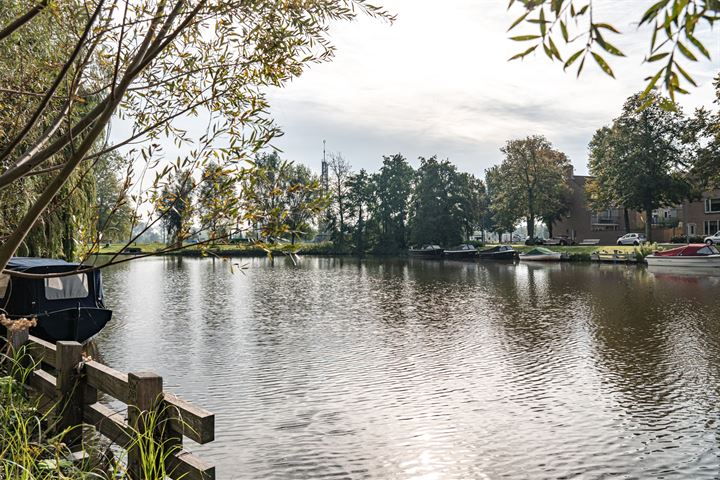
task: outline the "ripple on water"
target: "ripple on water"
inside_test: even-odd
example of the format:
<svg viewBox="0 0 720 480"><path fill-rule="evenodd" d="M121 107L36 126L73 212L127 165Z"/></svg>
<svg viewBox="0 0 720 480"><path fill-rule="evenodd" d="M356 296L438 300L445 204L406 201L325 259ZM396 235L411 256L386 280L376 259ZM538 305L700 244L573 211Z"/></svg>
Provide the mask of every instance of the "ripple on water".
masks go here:
<svg viewBox="0 0 720 480"><path fill-rule="evenodd" d="M302 258L297 266L283 260L250 260L244 274L230 272L221 261L161 258L136 261L105 272L107 302L115 310L114 319L98 340L108 363L123 370L158 370L176 392L216 413L216 442L192 448L217 465L219 479L391 478L396 479L558 478L716 478L720 465L720 451L716 420L720 404L718 300L712 282L689 285L631 269L567 265L541 266L415 261Z"/></svg>

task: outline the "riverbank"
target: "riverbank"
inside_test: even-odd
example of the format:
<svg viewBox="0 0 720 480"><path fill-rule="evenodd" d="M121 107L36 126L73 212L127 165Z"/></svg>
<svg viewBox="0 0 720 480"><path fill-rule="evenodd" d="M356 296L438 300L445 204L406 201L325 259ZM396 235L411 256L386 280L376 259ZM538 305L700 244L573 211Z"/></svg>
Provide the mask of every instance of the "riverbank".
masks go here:
<svg viewBox="0 0 720 480"><path fill-rule="evenodd" d="M276 255L290 252L290 245L284 244L276 248L271 248L270 251L255 245L245 244L221 244L219 245L190 245L180 250L166 253L162 255L170 255L196 257L202 256L239 257L264 257L271 253ZM551 250L567 254L570 261L590 261L591 254L596 251L631 253L637 251L635 246L575 246L546 246ZM303 255L329 256L354 255L337 251L331 241L317 243L298 243L296 253ZM159 243L137 244L132 246L133 253L127 254L146 254L161 253L165 246ZM122 250L125 244L110 244L101 248L97 253L101 255L115 255ZM514 244L513 248L522 254L536 247L519 244ZM655 248L667 248L662 245L656 245ZM381 256L383 255L367 254L371 256ZM651 252L645 246L647 254ZM393 256L405 256L402 254L396 254ZM487 248L494 246L488 243Z"/></svg>

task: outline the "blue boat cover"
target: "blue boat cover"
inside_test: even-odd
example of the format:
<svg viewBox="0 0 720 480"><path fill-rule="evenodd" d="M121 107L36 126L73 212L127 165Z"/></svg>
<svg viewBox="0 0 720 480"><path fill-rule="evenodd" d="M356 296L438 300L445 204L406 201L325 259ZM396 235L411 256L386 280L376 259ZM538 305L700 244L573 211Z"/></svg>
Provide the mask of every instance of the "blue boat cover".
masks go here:
<svg viewBox="0 0 720 480"><path fill-rule="evenodd" d="M78 267L79 263L71 263L58 259L54 259L31 257L13 257L9 262L6 268L12 270L21 271L25 271L36 268L51 267L66 267L69 269L73 269Z"/></svg>

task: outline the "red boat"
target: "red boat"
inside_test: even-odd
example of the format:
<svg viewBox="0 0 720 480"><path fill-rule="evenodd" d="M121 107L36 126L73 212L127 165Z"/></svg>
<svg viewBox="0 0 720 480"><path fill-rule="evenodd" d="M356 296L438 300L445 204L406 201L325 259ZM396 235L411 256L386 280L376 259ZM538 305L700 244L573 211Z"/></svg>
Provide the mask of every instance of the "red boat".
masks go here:
<svg viewBox="0 0 720 480"><path fill-rule="evenodd" d="M720 268L720 253L715 246L704 244L689 244L684 246L665 251L656 252L646 257L646 260L649 266L697 267L704 267Z"/></svg>

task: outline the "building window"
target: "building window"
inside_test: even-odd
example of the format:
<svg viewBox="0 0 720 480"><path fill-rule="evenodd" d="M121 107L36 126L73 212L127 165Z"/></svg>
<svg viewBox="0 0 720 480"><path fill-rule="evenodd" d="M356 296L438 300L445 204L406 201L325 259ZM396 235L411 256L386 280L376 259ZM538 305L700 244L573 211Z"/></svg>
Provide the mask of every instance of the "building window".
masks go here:
<svg viewBox="0 0 720 480"><path fill-rule="evenodd" d="M718 222L717 220L714 220L710 221L704 221L704 235L712 235L717 232L718 232Z"/></svg>
<svg viewBox="0 0 720 480"><path fill-rule="evenodd" d="M688 224L688 234L692 236L695 235L696 235L696 224L692 223Z"/></svg>
<svg viewBox="0 0 720 480"><path fill-rule="evenodd" d="M709 199L705 199L705 213L720 213L720 198L715 198L711 199L707 198Z"/></svg>

